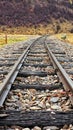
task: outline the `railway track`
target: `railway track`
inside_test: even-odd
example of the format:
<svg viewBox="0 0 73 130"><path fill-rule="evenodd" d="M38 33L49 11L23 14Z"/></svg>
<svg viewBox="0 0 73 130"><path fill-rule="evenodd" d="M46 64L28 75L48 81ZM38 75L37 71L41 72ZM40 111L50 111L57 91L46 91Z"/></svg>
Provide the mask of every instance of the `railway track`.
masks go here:
<svg viewBox="0 0 73 130"><path fill-rule="evenodd" d="M47 44L46 41L45 43L47 35L42 37L38 38L28 46L26 50L20 57L0 87L0 129L3 130L9 130L7 129L16 130L31 130L29 129L38 130L48 130L48 129L52 130L60 129L64 126L67 130L70 124L70 128L73 128L73 108L72 110L73 104L73 83L72 78L73 74L72 73L68 73L64 67L66 62L71 61L71 65L73 60L69 60L69 57L66 58L66 53L55 45L54 47L54 44L50 44L49 40Z"/></svg>
<svg viewBox="0 0 73 130"><path fill-rule="evenodd" d="M13 66L18 59L20 55L24 52L29 44L33 42L34 39L32 39L32 41L31 39L29 43L29 40L25 42L17 43L19 44L14 44L10 46L6 46L5 48L0 49L0 83L2 83L5 79L7 75L11 70Z"/></svg>
<svg viewBox="0 0 73 130"><path fill-rule="evenodd" d="M71 47L69 47L68 48L66 47L66 50L63 48L64 45L63 44L65 44L65 43L63 43L61 44L61 42L60 41L54 42L54 41L48 41L50 44L49 44L49 47L54 54L58 61L59 61L62 66L69 75L71 79L73 80L73 55L72 54L70 55L69 53L70 53L70 50L73 51L71 50ZM54 48L53 48L53 45L54 45ZM69 50L68 50L69 49ZM67 51L66 51L67 50Z"/></svg>

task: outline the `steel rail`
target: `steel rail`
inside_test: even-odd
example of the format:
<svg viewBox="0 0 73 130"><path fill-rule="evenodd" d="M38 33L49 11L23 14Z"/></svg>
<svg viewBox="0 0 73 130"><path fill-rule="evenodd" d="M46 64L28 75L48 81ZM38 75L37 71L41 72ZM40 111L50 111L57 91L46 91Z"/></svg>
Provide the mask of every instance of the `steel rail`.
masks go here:
<svg viewBox="0 0 73 130"><path fill-rule="evenodd" d="M19 70L21 67L29 52L30 47L37 41L42 37L40 37L38 38L33 40L31 43L26 49L21 56L20 56L18 60L15 64L10 72L7 76L3 83L0 85L0 106L1 108L8 94L15 79L19 71Z"/></svg>
<svg viewBox="0 0 73 130"><path fill-rule="evenodd" d="M50 47L46 44L48 43L45 43L45 46L47 50L47 52L50 57L52 63L58 75L61 82L63 83L65 91L67 92L70 98L72 104L73 106L73 82L70 78L69 76L60 64L54 55L49 48Z"/></svg>

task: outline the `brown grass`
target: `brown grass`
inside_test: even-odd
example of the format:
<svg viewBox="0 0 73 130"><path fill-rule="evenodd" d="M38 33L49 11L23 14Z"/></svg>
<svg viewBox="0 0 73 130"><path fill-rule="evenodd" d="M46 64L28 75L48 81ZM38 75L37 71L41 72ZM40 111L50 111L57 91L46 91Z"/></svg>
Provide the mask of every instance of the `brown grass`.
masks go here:
<svg viewBox="0 0 73 130"><path fill-rule="evenodd" d="M5 33L10 34L19 34L20 36L20 34L24 35L22 34L27 35L34 35L39 34L37 35L50 34L60 33L64 32L65 33L70 32L70 31L73 27L72 23L67 21L62 23L60 23L60 22L53 19L51 20L54 21L50 24L44 25L38 24L40 25L34 26L34 25L29 27L23 26L15 27L11 27L1 26L0 29L0 34L4 33L5 35ZM58 25L60 29L58 30L57 31L57 27Z"/></svg>

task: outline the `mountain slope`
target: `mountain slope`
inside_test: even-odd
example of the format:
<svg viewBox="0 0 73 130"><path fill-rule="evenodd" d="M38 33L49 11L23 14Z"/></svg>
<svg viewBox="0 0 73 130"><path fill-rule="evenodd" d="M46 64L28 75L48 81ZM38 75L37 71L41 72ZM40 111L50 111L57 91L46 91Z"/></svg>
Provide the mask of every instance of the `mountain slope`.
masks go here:
<svg viewBox="0 0 73 130"><path fill-rule="evenodd" d="M31 25L35 25L37 26L39 24L49 24L54 22L54 20L58 20L61 23L67 21L68 21L72 22L73 20L73 8L68 1L68 0L40 0L1 0L0 3L0 25L15 26L20 26L27 25L27 26Z"/></svg>

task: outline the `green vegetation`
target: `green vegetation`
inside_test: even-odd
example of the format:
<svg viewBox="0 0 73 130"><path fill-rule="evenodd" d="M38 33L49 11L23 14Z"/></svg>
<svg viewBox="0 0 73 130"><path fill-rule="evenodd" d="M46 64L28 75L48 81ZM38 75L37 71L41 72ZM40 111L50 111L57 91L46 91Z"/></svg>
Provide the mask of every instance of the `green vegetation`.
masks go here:
<svg viewBox="0 0 73 130"><path fill-rule="evenodd" d="M6 45L6 44L10 44L18 42L27 40L30 36L24 35L7 35L7 43L6 42L6 35L2 34L0 36L0 46Z"/></svg>
<svg viewBox="0 0 73 130"><path fill-rule="evenodd" d="M21 35L8 35L8 43L13 43L17 42L24 41L28 39L27 36Z"/></svg>

